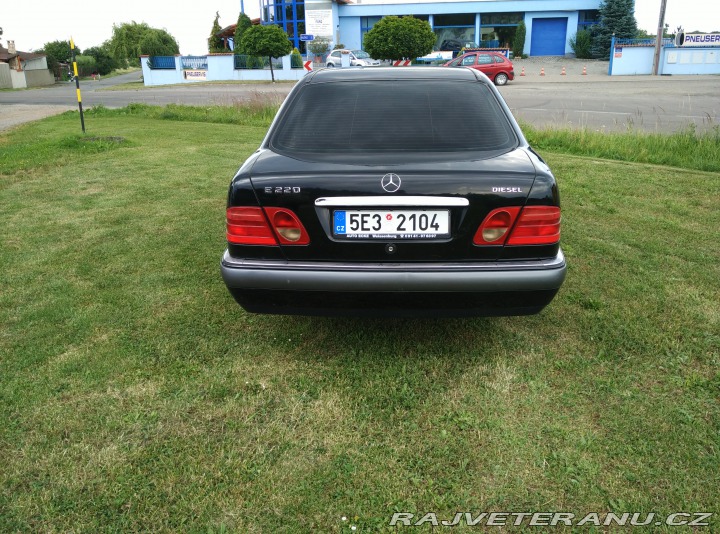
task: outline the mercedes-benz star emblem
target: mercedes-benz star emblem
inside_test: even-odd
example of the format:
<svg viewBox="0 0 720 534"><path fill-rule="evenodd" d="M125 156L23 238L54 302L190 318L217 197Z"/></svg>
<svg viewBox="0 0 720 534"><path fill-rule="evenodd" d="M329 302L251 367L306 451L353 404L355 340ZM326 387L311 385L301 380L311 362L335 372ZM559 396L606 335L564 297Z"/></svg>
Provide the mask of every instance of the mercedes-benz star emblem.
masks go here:
<svg viewBox="0 0 720 534"><path fill-rule="evenodd" d="M393 193L399 190L401 183L401 178L396 174L391 173L384 175L381 181L381 186L386 192Z"/></svg>

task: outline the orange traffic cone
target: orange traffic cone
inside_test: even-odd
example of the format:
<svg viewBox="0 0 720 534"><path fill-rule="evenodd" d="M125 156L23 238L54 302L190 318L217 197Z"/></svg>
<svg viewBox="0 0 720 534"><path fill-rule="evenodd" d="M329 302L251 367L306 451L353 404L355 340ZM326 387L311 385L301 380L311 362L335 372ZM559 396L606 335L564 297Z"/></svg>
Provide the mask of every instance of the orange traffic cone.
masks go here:
<svg viewBox="0 0 720 534"><path fill-rule="evenodd" d="M545 76L544 69L544 67L541 67L540 77L541 76Z"/></svg>
<svg viewBox="0 0 720 534"><path fill-rule="evenodd" d="M520 75L521 76L525 76L525 69L523 65Z"/></svg>
<svg viewBox="0 0 720 534"><path fill-rule="evenodd" d="M583 67L582 75L587 75L587 72L585 64Z"/></svg>
<svg viewBox="0 0 720 534"><path fill-rule="evenodd" d="M564 65L562 68L561 75L566 75L566 69Z"/></svg>

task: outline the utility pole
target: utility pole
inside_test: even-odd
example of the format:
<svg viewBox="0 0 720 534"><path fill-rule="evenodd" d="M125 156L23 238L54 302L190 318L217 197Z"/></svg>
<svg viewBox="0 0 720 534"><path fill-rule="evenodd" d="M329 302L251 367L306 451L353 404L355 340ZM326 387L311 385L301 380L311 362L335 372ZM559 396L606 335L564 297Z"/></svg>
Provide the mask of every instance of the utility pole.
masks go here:
<svg viewBox="0 0 720 534"><path fill-rule="evenodd" d="M660 11L657 34L656 39L655 49L652 72L653 75L658 75L659 64L662 45L662 41L664 33L664 23L667 0L661 0L661 4Z"/></svg>

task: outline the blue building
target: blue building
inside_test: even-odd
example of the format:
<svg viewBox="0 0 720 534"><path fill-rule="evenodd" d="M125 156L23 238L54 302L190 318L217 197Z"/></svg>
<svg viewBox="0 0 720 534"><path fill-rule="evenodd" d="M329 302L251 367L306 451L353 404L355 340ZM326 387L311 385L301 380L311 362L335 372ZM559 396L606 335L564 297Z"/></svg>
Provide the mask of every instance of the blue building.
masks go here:
<svg viewBox="0 0 720 534"><path fill-rule="evenodd" d="M328 38L333 44L341 43L347 48L355 49L362 48L363 37L384 15L411 16L428 21L437 37L435 50L457 50L465 46L511 47L518 23L524 21L526 28L525 54L533 56L561 56L572 53L569 42L579 28L596 23L601 0L458 0L450 1L428 0L262 0L261 16L263 23L279 24L290 36L295 46L304 52L304 43L299 39L302 34Z"/></svg>

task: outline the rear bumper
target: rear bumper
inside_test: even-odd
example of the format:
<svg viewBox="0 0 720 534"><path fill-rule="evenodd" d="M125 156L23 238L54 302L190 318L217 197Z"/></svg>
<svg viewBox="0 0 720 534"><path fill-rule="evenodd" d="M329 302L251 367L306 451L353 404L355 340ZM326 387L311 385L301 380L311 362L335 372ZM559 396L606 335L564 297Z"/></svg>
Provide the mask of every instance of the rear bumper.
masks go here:
<svg viewBox="0 0 720 534"><path fill-rule="evenodd" d="M222 276L228 288L265 289L305 291L336 291L340 292L395 291L443 292L524 291L559 289L566 275L566 262L561 250L554 259L543 260L481 263L427 264L417 264L367 263L363 264L316 262L294 262L258 260L239 260L231 258L226 250L221 263Z"/></svg>
<svg viewBox="0 0 720 534"><path fill-rule="evenodd" d="M373 314L386 311L393 315L431 315L437 312L449 315L517 315L537 312L550 302L565 279L567 266L561 250L555 258L544 260L479 263L422 264L295 262L233 259L226 251L221 264L221 272L226 285L237 301L249 311L276 313L303 313L311 315L337 314L340 309L352 313L361 309Z"/></svg>

